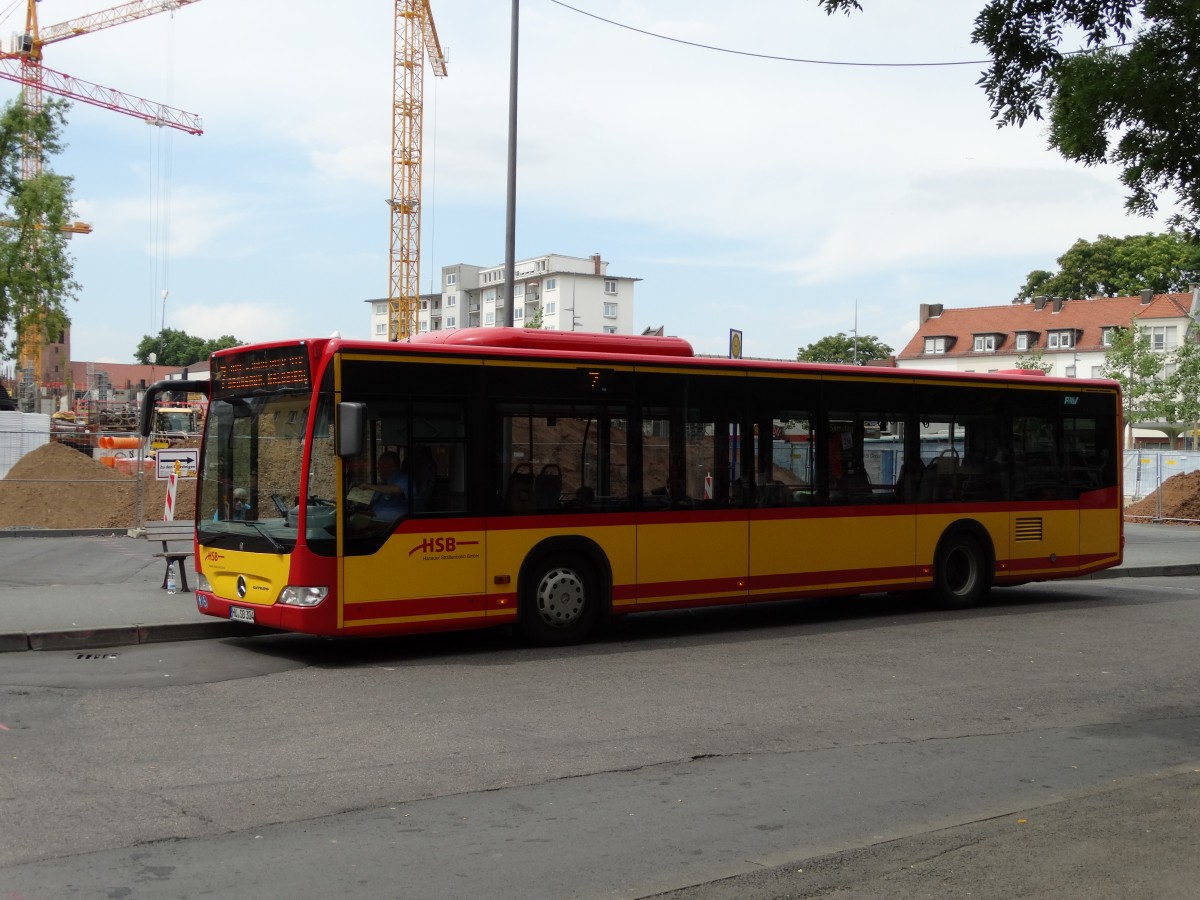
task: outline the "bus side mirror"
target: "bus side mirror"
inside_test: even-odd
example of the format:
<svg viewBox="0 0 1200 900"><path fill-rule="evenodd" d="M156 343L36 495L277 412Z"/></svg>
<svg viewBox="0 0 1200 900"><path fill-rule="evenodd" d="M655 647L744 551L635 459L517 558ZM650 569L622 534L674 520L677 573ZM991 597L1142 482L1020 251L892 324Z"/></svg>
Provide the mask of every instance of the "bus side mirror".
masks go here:
<svg viewBox="0 0 1200 900"><path fill-rule="evenodd" d="M344 458L354 457L360 454L363 443L362 439L366 414L366 407L364 403L350 402L342 402L337 405L337 443L336 452L339 457Z"/></svg>

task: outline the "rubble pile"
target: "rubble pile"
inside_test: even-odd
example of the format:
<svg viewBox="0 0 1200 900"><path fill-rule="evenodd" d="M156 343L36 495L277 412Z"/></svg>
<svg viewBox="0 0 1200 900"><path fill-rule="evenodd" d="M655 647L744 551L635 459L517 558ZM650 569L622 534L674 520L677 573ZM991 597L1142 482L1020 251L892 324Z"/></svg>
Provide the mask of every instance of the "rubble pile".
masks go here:
<svg viewBox="0 0 1200 900"><path fill-rule="evenodd" d="M124 530L140 524L137 520L137 480L129 474L106 466L73 448L51 441L21 457L0 483L0 528L111 528ZM150 471L144 478L143 519L161 518L166 492L166 482L156 480ZM177 493L175 519L191 519L194 515L194 481L180 481Z"/></svg>
<svg viewBox="0 0 1200 900"><path fill-rule="evenodd" d="M1188 519L1200 521L1200 471L1176 475L1166 480L1160 485L1159 490L1126 507L1124 511L1127 518L1133 521L1145 521L1145 517L1161 517L1165 519ZM1159 505L1161 497L1161 510Z"/></svg>

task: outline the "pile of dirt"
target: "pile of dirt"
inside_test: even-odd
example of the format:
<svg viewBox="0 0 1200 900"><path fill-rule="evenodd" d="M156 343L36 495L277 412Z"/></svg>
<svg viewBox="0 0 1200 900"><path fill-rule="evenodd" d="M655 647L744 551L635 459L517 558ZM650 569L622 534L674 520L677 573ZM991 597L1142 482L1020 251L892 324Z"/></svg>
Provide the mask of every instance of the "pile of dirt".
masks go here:
<svg viewBox="0 0 1200 900"><path fill-rule="evenodd" d="M0 483L0 528L103 528L126 529L138 526L137 478L105 466L79 451L53 441L23 455ZM144 492L143 519L161 518L166 492L166 481L157 481L150 471L142 480ZM177 493L175 519L186 520L194 517L194 481L180 481Z"/></svg>
<svg viewBox="0 0 1200 900"><path fill-rule="evenodd" d="M1161 483L1159 490L1126 507L1124 511L1127 518L1161 517L1165 519L1185 519L1200 520L1200 471L1176 475Z"/></svg>

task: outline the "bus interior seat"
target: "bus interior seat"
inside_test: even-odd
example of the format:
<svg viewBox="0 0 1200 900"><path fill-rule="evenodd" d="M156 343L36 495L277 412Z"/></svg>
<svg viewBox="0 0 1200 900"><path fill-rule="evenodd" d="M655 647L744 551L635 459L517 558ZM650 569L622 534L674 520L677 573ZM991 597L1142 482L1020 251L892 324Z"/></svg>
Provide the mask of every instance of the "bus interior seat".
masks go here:
<svg viewBox="0 0 1200 900"><path fill-rule="evenodd" d="M747 493L746 488L746 484L742 477L734 478L730 483L729 492L729 505L737 507L744 505Z"/></svg>
<svg viewBox="0 0 1200 900"><path fill-rule="evenodd" d="M520 463L514 467L509 480L506 501L507 510L514 513L531 512L535 509L534 480L532 465L528 463Z"/></svg>
<svg viewBox="0 0 1200 900"><path fill-rule="evenodd" d="M553 464L545 464L534 481L534 493L536 501L536 508L540 511L557 509L562 489L562 478L560 466Z"/></svg>
<svg viewBox="0 0 1200 900"><path fill-rule="evenodd" d="M894 494L898 502L905 503L914 502L920 498L921 488L923 481L924 466L918 458L910 465L907 461L901 464L894 488Z"/></svg>
<svg viewBox="0 0 1200 900"><path fill-rule="evenodd" d="M925 502L934 502L952 499L955 492L958 473L958 457L951 451L943 451L943 453L931 461L926 467L922 475L920 501Z"/></svg>
<svg viewBox="0 0 1200 900"><path fill-rule="evenodd" d="M762 485L760 491L760 506L771 507L790 505L793 499L792 495L781 481L771 480Z"/></svg>

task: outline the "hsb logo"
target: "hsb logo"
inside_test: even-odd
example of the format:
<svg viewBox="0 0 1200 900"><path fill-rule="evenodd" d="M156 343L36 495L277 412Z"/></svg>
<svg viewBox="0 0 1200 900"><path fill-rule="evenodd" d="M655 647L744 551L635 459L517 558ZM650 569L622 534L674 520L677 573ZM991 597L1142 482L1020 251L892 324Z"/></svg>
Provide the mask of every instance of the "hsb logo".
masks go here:
<svg viewBox="0 0 1200 900"><path fill-rule="evenodd" d="M422 542L412 548L408 555L410 556L418 552L427 553L453 553L460 546L477 544L479 541L461 541L452 536L440 536L436 537L425 538Z"/></svg>

